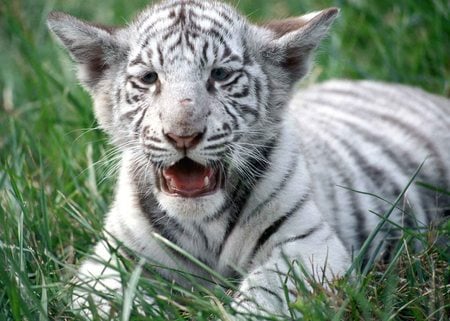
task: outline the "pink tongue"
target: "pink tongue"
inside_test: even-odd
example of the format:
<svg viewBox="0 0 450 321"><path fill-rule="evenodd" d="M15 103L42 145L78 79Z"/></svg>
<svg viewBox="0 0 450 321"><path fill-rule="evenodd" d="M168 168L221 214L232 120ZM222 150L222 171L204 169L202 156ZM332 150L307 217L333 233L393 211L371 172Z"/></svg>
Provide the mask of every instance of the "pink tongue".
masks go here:
<svg viewBox="0 0 450 321"><path fill-rule="evenodd" d="M185 159L170 167L164 170L163 169L163 174L170 188L180 191L193 191L200 190L205 188L205 177L211 178L213 171L211 168L205 167L192 161L188 159Z"/></svg>

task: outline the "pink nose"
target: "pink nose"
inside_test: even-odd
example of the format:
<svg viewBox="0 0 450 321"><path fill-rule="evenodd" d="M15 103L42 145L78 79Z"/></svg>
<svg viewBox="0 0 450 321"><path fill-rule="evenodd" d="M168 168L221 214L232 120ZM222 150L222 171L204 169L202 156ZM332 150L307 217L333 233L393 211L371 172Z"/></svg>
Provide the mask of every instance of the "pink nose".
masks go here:
<svg viewBox="0 0 450 321"><path fill-rule="evenodd" d="M175 134L171 133L167 133L166 136L171 144L175 146L178 149L190 149L194 147L200 142L203 135L203 133L196 133L192 135L188 136L179 136Z"/></svg>
<svg viewBox="0 0 450 321"><path fill-rule="evenodd" d="M184 107L188 107L193 105L193 103L192 99L188 98L180 100L180 105Z"/></svg>

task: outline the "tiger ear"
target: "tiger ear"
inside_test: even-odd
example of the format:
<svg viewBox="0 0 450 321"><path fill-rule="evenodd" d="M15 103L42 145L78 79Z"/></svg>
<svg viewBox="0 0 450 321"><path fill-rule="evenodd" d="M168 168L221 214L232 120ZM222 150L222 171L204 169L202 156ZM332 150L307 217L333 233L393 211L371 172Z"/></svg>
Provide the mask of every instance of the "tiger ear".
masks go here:
<svg viewBox="0 0 450 321"><path fill-rule="evenodd" d="M120 29L111 27L106 27L92 24L85 22L67 14L60 12L52 12L48 15L47 22L49 28L69 51L71 56L78 66L78 76L82 84L91 90L95 89L96 84L101 80L107 70L126 55L127 49L125 45L121 43L116 35Z"/></svg>
<svg viewBox="0 0 450 321"><path fill-rule="evenodd" d="M319 44L322 39L327 33L329 28L339 13L339 9L335 8L330 8L325 10L312 13L295 18L291 18L282 20L272 21L262 26L262 27L271 32L271 36L263 48L263 57L272 63L284 69L287 73L291 82L295 82L304 76L308 71L314 50Z"/></svg>

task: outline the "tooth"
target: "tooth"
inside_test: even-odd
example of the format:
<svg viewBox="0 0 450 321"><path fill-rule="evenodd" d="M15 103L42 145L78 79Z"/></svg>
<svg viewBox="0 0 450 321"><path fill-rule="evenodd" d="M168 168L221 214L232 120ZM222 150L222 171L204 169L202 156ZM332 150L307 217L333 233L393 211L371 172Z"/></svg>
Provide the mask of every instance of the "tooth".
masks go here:
<svg viewBox="0 0 450 321"><path fill-rule="evenodd" d="M210 182L209 178L210 177L206 176L204 178L204 186L208 186Z"/></svg>

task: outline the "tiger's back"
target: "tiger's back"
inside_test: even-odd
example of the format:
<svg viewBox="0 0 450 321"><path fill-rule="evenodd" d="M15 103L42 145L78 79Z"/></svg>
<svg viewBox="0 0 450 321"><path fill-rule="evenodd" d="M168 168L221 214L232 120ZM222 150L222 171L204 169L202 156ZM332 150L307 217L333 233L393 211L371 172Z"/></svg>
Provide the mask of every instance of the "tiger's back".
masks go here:
<svg viewBox="0 0 450 321"><path fill-rule="evenodd" d="M414 178L405 195L389 219L403 226L426 225L448 214L450 207L450 199L432 189L450 190L450 103L448 99L427 93L420 89L401 85L369 81L356 81L334 80L298 91L290 105L290 111L299 123L299 137L303 141L304 151L311 171L317 202L348 248L355 250L360 248L367 236L379 224L380 216L387 213L396 199ZM373 244L379 244L387 236L381 231ZM391 238L399 237L400 232L396 229L388 233ZM422 187L416 183L423 183L430 186ZM413 177L417 170L417 177Z"/></svg>

